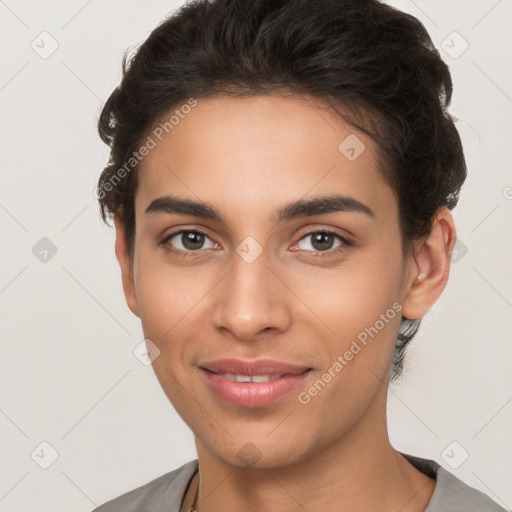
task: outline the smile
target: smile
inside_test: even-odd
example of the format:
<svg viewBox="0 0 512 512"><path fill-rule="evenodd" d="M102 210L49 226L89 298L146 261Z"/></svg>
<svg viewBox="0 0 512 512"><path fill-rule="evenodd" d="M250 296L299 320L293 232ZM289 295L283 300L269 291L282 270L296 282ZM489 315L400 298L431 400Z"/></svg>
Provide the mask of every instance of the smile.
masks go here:
<svg viewBox="0 0 512 512"><path fill-rule="evenodd" d="M227 373L218 374L233 382L237 382L241 383L246 382L246 383L250 382L257 383L268 382L282 377L282 375L257 375L253 376L245 375L238 375Z"/></svg>
<svg viewBox="0 0 512 512"><path fill-rule="evenodd" d="M199 364L199 373L208 390L225 403L246 408L257 408L269 405L288 395L303 382L313 369L303 366L271 360L259 360L251 361L231 359L224 359L215 361Z"/></svg>

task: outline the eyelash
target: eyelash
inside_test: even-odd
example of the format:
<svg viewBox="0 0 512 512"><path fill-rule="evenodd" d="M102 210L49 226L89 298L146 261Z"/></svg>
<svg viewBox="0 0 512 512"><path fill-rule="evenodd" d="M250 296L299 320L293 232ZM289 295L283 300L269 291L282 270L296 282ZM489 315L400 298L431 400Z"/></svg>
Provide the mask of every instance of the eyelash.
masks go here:
<svg viewBox="0 0 512 512"><path fill-rule="evenodd" d="M188 229L184 230L179 230L169 234L164 237L157 245L163 246L165 250L176 255L176 256L184 258L190 257L194 257L200 250L196 251L183 251L175 248L170 245L166 245L168 241L177 235L185 233L198 233L204 236L210 238L204 231L197 229Z"/></svg>
<svg viewBox="0 0 512 512"><path fill-rule="evenodd" d="M198 233L206 237L210 238L208 234L199 229L185 229L176 231L167 235L157 243L168 252L182 258L195 257L202 250L190 251L184 251L177 249L170 245L166 245L168 241L177 235L188 233ZM305 251L309 253L312 253L313 257L326 257L324 254L332 255L344 250L352 245L352 243L338 233L334 231L326 229L321 229L308 232L301 237L297 243L301 241L309 236L320 233L334 236L343 244L334 249L329 249L325 251Z"/></svg>

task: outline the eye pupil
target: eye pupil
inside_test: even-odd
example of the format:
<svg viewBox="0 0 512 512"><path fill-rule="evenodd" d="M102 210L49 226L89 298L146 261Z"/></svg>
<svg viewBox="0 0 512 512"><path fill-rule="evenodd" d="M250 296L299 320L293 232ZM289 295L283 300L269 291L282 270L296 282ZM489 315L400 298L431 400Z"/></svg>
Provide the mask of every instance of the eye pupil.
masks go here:
<svg viewBox="0 0 512 512"><path fill-rule="evenodd" d="M334 244L335 236L328 232L319 231L309 235L311 238L311 244L315 251L322 252L327 251L332 248ZM189 251L195 251L203 247L205 240L205 235L200 232L194 231L183 231L181 234L181 240L184 248Z"/></svg>
<svg viewBox="0 0 512 512"><path fill-rule="evenodd" d="M319 251L326 250L332 248L334 240L333 235L323 232L319 232L312 235L312 245L315 249Z"/></svg>
<svg viewBox="0 0 512 512"><path fill-rule="evenodd" d="M186 232L182 234L182 240L183 246L187 249L191 250L200 249L204 242L204 237L201 233L195 232Z"/></svg>

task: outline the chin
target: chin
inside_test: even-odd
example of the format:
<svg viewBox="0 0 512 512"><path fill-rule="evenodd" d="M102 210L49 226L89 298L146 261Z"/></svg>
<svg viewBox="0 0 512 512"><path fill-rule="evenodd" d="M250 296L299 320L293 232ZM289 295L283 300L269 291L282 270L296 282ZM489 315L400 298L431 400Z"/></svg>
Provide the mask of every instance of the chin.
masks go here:
<svg viewBox="0 0 512 512"><path fill-rule="evenodd" d="M226 464L238 468L261 470L268 470L287 467L296 463L307 456L294 445L285 446L281 441L278 446L263 436L260 442L256 439L252 441L238 440L229 439L227 446L220 447L220 449L210 449L214 454Z"/></svg>

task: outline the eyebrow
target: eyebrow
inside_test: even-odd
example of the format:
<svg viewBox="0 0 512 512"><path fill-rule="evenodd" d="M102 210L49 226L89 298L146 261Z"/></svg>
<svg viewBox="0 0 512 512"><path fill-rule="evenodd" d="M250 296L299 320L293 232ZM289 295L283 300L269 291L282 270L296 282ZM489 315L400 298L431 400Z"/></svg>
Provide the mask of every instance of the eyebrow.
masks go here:
<svg viewBox="0 0 512 512"><path fill-rule="evenodd" d="M339 195L331 195L304 200L298 200L288 204L278 210L277 215L272 217L272 221L278 223L302 217L339 212L353 212L365 214L375 219L375 215L371 208L359 201L350 197ZM154 199L146 209L144 214L179 214L214 220L226 224L225 220L221 212L214 206L208 203L198 202L188 199L182 198L172 195L168 195Z"/></svg>

